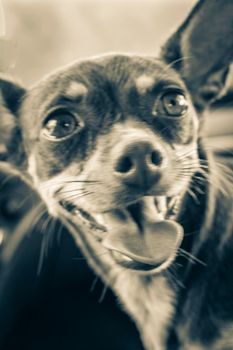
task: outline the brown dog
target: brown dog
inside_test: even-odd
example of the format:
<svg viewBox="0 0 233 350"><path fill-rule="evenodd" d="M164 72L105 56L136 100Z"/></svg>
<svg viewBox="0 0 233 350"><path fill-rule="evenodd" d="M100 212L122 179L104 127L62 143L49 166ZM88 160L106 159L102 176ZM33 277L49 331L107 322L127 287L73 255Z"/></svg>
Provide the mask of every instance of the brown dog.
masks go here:
<svg viewBox="0 0 233 350"><path fill-rule="evenodd" d="M233 1L207 0L200 1L184 23L164 47L159 58L128 55L108 55L78 62L55 72L28 91L10 81L2 79L0 85L2 96L2 120L7 114L9 123L1 123L1 132L4 137L8 162L18 167L39 193L53 216L61 218L72 234L96 273L114 290L137 325L146 349L154 350L171 349L202 349L225 350L233 349L233 288L231 268L233 264L232 219L232 186L217 168L211 154L206 148L202 133L204 109L222 93L233 54ZM176 282L171 278L175 272Z"/></svg>

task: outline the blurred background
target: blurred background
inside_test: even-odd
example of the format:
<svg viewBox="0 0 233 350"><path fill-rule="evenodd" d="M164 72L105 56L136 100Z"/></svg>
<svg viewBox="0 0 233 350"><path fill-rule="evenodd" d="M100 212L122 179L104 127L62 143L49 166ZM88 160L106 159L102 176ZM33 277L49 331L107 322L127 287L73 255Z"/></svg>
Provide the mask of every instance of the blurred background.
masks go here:
<svg viewBox="0 0 233 350"><path fill-rule="evenodd" d="M120 309L113 295L92 273L64 227L58 222L54 223L49 221L48 215L35 194L19 179L0 169L0 348L5 350L47 350L59 349L102 350L142 350L142 346L137 332L133 324ZM103 1L55 0L0 0L0 71L16 78L26 86L30 86L53 70L76 59L108 52L132 52L144 54L157 54L161 45L185 18L196 0L107 0ZM206 129L209 144L225 163L232 165L233 151L233 86L232 71L229 75L229 86L226 96L214 106L209 113Z"/></svg>
<svg viewBox="0 0 233 350"><path fill-rule="evenodd" d="M133 52L145 54L158 54L160 47L186 16L196 1L192 0L97 0L90 1L81 0L0 0L0 7L2 14L0 18L0 70L19 79L24 85L29 86L51 71L76 59L108 52ZM220 151L225 148L233 148L233 132L231 92L231 97L224 101L224 112L222 108L222 104L218 104L211 115L206 127L207 134L212 137L208 139L210 146ZM228 80L230 90L233 90L233 77L232 70Z"/></svg>
<svg viewBox="0 0 233 350"><path fill-rule="evenodd" d="M5 32L8 48L5 48L5 54L0 56L2 69L19 78L26 84L31 84L53 69L79 58L111 51L130 52L136 52L150 54L156 54L161 44L185 17L196 0L127 0L84 1L74 0L1 0L5 15Z"/></svg>

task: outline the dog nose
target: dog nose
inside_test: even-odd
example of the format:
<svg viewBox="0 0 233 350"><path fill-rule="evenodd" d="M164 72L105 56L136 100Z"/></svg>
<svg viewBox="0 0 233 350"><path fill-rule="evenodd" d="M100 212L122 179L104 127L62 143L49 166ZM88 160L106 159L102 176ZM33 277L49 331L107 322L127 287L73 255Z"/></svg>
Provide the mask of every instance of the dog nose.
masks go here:
<svg viewBox="0 0 233 350"><path fill-rule="evenodd" d="M115 173L125 184L141 188L147 188L153 185L161 176L160 171L164 164L165 160L164 152L161 146L155 145L151 142L142 140L138 141L136 142L131 142L124 146L117 158L115 164Z"/></svg>

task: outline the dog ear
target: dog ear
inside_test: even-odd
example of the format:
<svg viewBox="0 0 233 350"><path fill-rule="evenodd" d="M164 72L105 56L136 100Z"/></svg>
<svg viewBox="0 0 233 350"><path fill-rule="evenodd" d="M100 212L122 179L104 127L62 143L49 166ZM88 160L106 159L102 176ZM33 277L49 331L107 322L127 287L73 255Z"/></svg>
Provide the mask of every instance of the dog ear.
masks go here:
<svg viewBox="0 0 233 350"><path fill-rule="evenodd" d="M19 124L19 112L22 101L26 91L22 86L0 75L0 160L5 161L9 163L17 168L21 170L25 168L26 159L23 144L21 132Z"/></svg>
<svg viewBox="0 0 233 350"><path fill-rule="evenodd" d="M181 75L190 91L194 104L200 112L223 92L227 76L229 65L233 59L233 0L200 0L187 18L177 31L168 41L162 49L162 56L165 61L176 69Z"/></svg>

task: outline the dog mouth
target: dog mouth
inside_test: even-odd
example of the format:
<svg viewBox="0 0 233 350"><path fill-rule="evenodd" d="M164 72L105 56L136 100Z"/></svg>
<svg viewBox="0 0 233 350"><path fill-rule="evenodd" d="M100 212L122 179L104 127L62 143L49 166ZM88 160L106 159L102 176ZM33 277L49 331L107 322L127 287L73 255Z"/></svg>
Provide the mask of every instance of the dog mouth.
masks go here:
<svg viewBox="0 0 233 350"><path fill-rule="evenodd" d="M124 268L134 270L146 274L152 274L159 273L168 268L176 256L178 250L183 238L183 228L176 220L177 215L181 204L181 196L168 197L164 196L155 197L153 196L146 196L141 198L137 202L123 208L118 208L99 214L91 214L87 212L75 205L66 201L61 201L60 205L73 216L74 220L81 220L94 234L96 238L110 253L115 262Z"/></svg>

